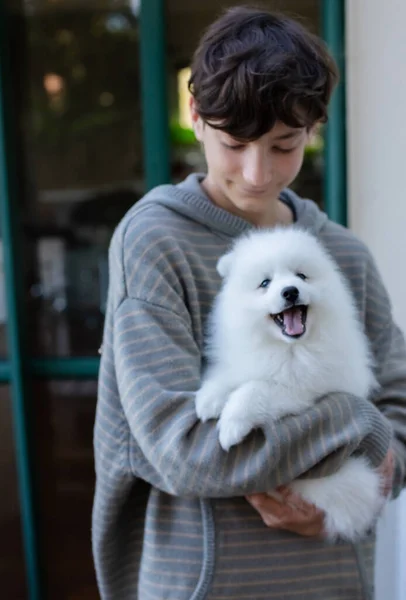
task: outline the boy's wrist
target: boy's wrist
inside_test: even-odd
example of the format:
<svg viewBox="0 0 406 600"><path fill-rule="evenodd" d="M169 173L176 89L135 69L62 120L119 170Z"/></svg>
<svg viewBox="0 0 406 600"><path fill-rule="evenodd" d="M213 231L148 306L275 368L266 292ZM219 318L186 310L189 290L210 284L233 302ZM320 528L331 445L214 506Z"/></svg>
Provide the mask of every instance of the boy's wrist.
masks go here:
<svg viewBox="0 0 406 600"><path fill-rule="evenodd" d="M373 467L379 468L384 461L390 448L393 437L393 432L391 423L378 409L373 403L367 401L360 407L364 417L367 420L369 433L365 436L360 445L358 452L366 455Z"/></svg>

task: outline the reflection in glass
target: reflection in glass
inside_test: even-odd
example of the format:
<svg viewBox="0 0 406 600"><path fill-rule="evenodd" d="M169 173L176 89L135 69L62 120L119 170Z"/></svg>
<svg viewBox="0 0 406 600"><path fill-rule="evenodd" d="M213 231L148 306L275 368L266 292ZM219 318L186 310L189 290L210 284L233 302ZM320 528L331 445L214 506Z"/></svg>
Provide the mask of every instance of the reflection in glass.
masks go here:
<svg viewBox="0 0 406 600"><path fill-rule="evenodd" d="M33 2L25 5L25 15L14 14L13 49L13 67L14 87L18 94L19 125L22 138L23 167L26 180L21 204L24 230L31 346L33 355L95 355L100 344L107 287L107 249L114 228L124 214L144 193L138 54L138 5L134 3L100 1L87 3L65 2Z"/></svg>
<svg viewBox="0 0 406 600"><path fill-rule="evenodd" d="M94 468L92 438L97 383L93 381L52 381L35 383L33 393L35 400L35 436L40 496L40 536L46 569L46 589L49 598L68 598L94 600L98 599L91 552L91 514L94 485Z"/></svg>
<svg viewBox="0 0 406 600"><path fill-rule="evenodd" d="M26 588L24 560L22 542L20 513L14 448L13 427L11 409L10 388L5 386L0 386L0 478L2 490L0 497L0 583L1 597L6 599L23 600L29 599Z"/></svg>

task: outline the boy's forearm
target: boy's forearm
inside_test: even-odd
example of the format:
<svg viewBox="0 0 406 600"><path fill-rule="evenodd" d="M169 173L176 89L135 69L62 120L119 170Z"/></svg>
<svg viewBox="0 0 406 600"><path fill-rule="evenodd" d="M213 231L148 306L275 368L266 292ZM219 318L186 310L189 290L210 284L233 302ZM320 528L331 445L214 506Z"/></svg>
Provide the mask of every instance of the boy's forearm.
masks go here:
<svg viewBox="0 0 406 600"><path fill-rule="evenodd" d="M170 431L164 433L150 445L146 440L133 440L132 463L134 474L140 477L150 479L151 484L168 493L181 496L204 497L220 497L239 496L273 489L304 474L316 477L334 472L355 451L366 453L372 449L371 462L377 465L384 459L390 444L391 428L389 423L373 405L359 399L336 394L323 399L318 405L302 414L267 426L264 431L253 432L244 442L226 453L219 446L215 424L211 423L203 424L194 422L195 416L189 410L183 415L176 431L173 422L169 427ZM379 423L379 432L377 436L377 423Z"/></svg>
<svg viewBox="0 0 406 600"><path fill-rule="evenodd" d="M176 315L161 307L133 299L126 299L115 313L116 329L113 352L121 401L131 430L130 456L134 474L143 478L159 489L175 495L202 497L220 497L239 496L272 489L294 479L316 466L326 474L334 471L354 451L366 452L373 465L378 465L386 454L392 433L390 424L371 402L342 394L331 394L305 413L266 425L264 431L256 430L243 442L226 454L220 446L215 422L201 423L197 418L194 402L195 393L200 383L201 355L186 325Z"/></svg>

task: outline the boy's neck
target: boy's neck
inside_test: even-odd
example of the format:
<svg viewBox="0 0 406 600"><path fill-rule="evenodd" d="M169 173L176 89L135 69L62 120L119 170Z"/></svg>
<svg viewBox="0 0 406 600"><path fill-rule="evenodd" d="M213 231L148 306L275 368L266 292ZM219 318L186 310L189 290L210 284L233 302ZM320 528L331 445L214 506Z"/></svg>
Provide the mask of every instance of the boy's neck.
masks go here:
<svg viewBox="0 0 406 600"><path fill-rule="evenodd" d="M288 225L293 224L294 220L294 216L292 210L285 203L278 199L276 203L272 207L273 210L266 214L259 216L254 224L259 227L273 227L277 225Z"/></svg>
<svg viewBox="0 0 406 600"><path fill-rule="evenodd" d="M294 215L291 209L277 197L274 201L268 203L266 212L248 212L240 210L225 196L220 195L217 190L213 190L206 177L200 183L201 187L214 204L235 215L251 223L257 227L273 227L277 225L288 225L294 223Z"/></svg>

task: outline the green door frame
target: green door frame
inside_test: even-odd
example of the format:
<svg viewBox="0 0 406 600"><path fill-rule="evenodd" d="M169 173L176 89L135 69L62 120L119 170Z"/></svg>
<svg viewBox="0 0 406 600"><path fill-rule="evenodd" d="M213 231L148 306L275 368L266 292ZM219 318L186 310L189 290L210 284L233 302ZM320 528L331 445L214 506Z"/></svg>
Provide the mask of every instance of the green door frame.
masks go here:
<svg viewBox="0 0 406 600"><path fill-rule="evenodd" d="M321 11L322 35L335 59L339 68L340 76L339 84L332 96L329 113L329 119L325 133L325 149L324 154L325 166L324 191L325 209L331 219L343 225L347 225L347 174L346 163L347 159L346 144L346 101L345 78L345 0L321 0Z"/></svg>
<svg viewBox="0 0 406 600"><path fill-rule="evenodd" d="M42 600L46 597L42 574L34 479L35 470L29 458L34 454L30 450L31 443L29 411L32 378L59 379L97 379L99 365L99 357L53 358L29 358L23 336L25 315L23 270L21 266L21 229L19 223L17 190L18 176L14 155L15 135L12 99L9 94L11 83L9 64L9 41L7 37L7 13L4 0L0 0L0 214L3 245L7 314L8 360L0 360L0 383L10 383L12 403L23 541L29 600ZM170 180L169 117L166 80L165 0L145 0L141 3L140 26L140 59L145 169L145 178L148 189ZM328 126L326 130L325 169L325 200L328 214L334 220L346 225L346 211L345 90L345 82L343 78L332 100ZM321 0L321 16L323 35L337 61L344 77L344 0Z"/></svg>
<svg viewBox="0 0 406 600"><path fill-rule="evenodd" d="M24 334L26 330L23 323L25 318L21 253L22 247L19 241L21 230L18 221L18 178L15 148L16 132L11 71L9 60L10 54L7 17L3 1L0 5L0 212L4 267L7 316L8 361L1 361L7 371L11 392L16 460L26 573L31 600L41 600L41 576L38 534L38 523L36 511L36 498L34 482L34 470L31 460L33 454L30 450L31 443L29 410L30 403Z"/></svg>

